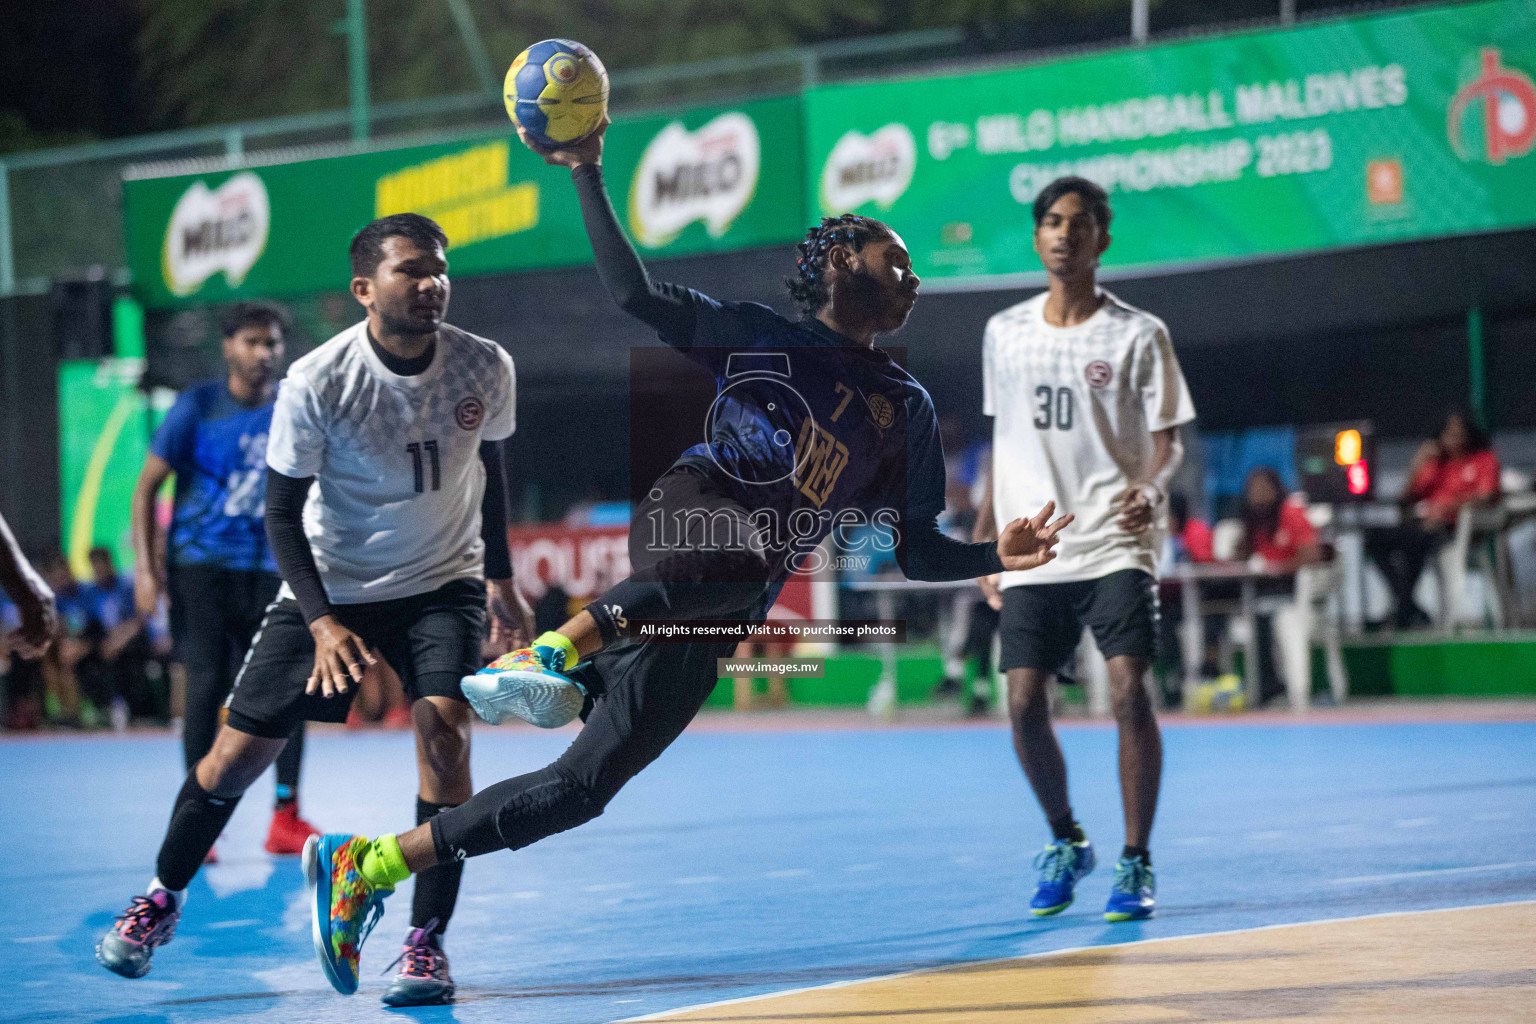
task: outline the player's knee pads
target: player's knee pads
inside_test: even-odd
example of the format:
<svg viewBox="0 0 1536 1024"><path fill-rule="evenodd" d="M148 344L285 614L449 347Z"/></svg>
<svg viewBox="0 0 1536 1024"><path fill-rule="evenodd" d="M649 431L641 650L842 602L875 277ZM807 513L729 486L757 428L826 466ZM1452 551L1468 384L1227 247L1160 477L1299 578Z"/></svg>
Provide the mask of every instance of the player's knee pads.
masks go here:
<svg viewBox="0 0 1536 1024"><path fill-rule="evenodd" d="M534 779L507 798L496 811L495 825L507 849L517 850L550 835L572 829L600 815L607 803L597 793L560 771L554 765L535 773Z"/></svg>

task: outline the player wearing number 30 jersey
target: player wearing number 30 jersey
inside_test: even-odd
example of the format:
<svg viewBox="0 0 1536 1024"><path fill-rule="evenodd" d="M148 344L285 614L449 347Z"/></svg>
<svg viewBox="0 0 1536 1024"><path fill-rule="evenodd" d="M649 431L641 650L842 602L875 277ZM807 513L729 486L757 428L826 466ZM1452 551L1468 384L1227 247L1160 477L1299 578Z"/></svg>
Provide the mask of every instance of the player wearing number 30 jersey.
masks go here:
<svg viewBox="0 0 1536 1024"><path fill-rule="evenodd" d="M1148 847L1161 774L1161 737L1144 681L1155 652L1157 608L1155 562L1168 485L1182 455L1176 428L1194 419L1193 405L1165 326L1158 318L1124 303L1096 285L1096 268L1109 242L1110 209L1105 191L1083 178L1062 178L1044 188L1034 204L1034 244L1050 279L1048 291L993 316L984 335L984 412L995 419L991 486L978 516L977 540L995 532L995 524L1049 500L1077 519L1061 536L1057 559L1027 573L1005 573L987 582L990 600L1000 611L1001 667L1007 673L1016 752L1053 831L1053 841L1037 859L1041 875L1031 909L1039 917L1061 912L1072 902L1075 883L1093 869L1095 857L1068 801L1065 764L1050 721L1046 687L1065 668L1086 625L1108 665L1112 702L1120 732L1120 771L1127 836L1104 915L1110 922L1145 918L1153 912L1154 884Z"/></svg>

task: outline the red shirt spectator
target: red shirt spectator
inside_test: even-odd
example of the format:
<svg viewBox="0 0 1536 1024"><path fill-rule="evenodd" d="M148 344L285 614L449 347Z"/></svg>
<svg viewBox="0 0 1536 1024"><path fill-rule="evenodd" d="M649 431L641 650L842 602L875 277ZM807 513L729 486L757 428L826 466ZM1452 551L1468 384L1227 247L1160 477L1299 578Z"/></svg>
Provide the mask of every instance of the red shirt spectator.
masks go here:
<svg viewBox="0 0 1536 1024"><path fill-rule="evenodd" d="M1268 466L1259 466L1251 470L1245 482L1241 516L1244 526L1244 538L1238 549L1242 558L1257 556L1271 564L1311 564L1320 560L1321 554L1316 531L1311 524L1299 499L1286 497L1284 487L1277 471Z"/></svg>
<svg viewBox="0 0 1536 1024"><path fill-rule="evenodd" d="M1277 526L1271 531L1262 528L1257 530L1251 540L1252 552L1270 563L1283 563L1298 559L1304 548L1315 547L1317 543L1317 533L1300 502L1289 498L1280 505Z"/></svg>
<svg viewBox="0 0 1536 1024"><path fill-rule="evenodd" d="M1500 466L1496 455L1488 449L1470 451L1455 457L1437 457L1426 459L1413 474L1407 492L1410 501L1423 502L1426 507L1426 518L1449 525L1455 518L1461 506L1470 501L1488 500L1499 493Z"/></svg>
<svg viewBox="0 0 1536 1024"><path fill-rule="evenodd" d="M1213 545L1213 534L1211 528L1198 519L1189 518L1186 522L1184 528L1179 534L1179 538L1191 562L1198 563L1214 562Z"/></svg>

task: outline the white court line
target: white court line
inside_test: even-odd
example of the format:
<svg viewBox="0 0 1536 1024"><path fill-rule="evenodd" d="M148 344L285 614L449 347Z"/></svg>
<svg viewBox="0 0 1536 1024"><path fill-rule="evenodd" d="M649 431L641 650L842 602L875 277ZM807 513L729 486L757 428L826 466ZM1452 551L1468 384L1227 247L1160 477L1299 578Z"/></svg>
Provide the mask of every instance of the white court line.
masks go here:
<svg viewBox="0 0 1536 1024"><path fill-rule="evenodd" d="M1246 838L1251 841L1265 841L1283 838L1290 833L1282 830L1272 830L1270 831L1262 831L1249 834Z"/></svg>
<svg viewBox="0 0 1536 1024"><path fill-rule="evenodd" d="M1536 867L1536 861L1527 861L1455 868L1426 870L1353 877L1329 880L1329 884L1337 885L1447 875Z"/></svg>
<svg viewBox="0 0 1536 1024"><path fill-rule="evenodd" d="M843 870L847 872L860 872L874 870L879 866L876 864L868 863L866 864L858 864L845 866Z"/></svg>
<svg viewBox="0 0 1536 1024"><path fill-rule="evenodd" d="M1411 818L1399 819L1394 822L1395 827L1402 828L1415 828L1435 823L1437 819L1433 817L1422 817L1418 818Z"/></svg>
<svg viewBox="0 0 1536 1024"><path fill-rule="evenodd" d="M63 937L59 935L36 935L38 936L21 937L13 938L12 941L18 944L27 944L54 941Z"/></svg>
<svg viewBox="0 0 1536 1024"><path fill-rule="evenodd" d="M766 872L764 877L778 879L807 876L812 873L810 869L802 868L793 868Z"/></svg>
<svg viewBox="0 0 1536 1024"><path fill-rule="evenodd" d="M1189 846L1204 845L1214 842L1213 838L1205 836L1193 836L1189 837L1180 837L1172 840L1172 845L1183 846Z"/></svg>
<svg viewBox="0 0 1536 1024"><path fill-rule="evenodd" d="M610 883L589 885L584 887L583 891L591 893L610 892L633 888L633 883L629 882L618 882L616 883Z"/></svg>
<svg viewBox="0 0 1536 1024"><path fill-rule="evenodd" d="M206 927L210 930L215 930L247 927L257 925L264 923L262 919L242 919L210 923Z"/></svg>
<svg viewBox="0 0 1536 1024"><path fill-rule="evenodd" d="M542 891L532 890L530 891L520 891L507 894L508 898L519 899L533 899L542 896Z"/></svg>
<svg viewBox="0 0 1536 1024"><path fill-rule="evenodd" d="M683 885L689 885L710 883L722 881L720 876L712 875L703 875L699 876L692 876L675 879L672 884Z"/></svg>
<svg viewBox="0 0 1536 1024"><path fill-rule="evenodd" d="M968 968L1109 949L1119 949L1199 938L1217 937L1295 928L1321 924L1335 924L1355 921L1401 917L1515 905L1536 906L1536 900L1519 900L1506 902L1414 911L1394 911L1349 917L1345 917L1180 935L1045 951L1037 953L962 962L886 975L852 979L681 1007L623 1019L613 1024L637 1024L674 1015L754 1002L815 991L830 990L938 972L962 966Z"/></svg>

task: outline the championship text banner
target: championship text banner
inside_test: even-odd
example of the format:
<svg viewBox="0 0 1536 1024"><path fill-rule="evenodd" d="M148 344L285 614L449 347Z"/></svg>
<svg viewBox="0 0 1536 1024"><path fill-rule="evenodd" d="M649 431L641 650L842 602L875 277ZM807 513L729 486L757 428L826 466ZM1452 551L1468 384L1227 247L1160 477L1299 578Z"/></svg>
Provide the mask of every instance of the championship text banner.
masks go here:
<svg viewBox="0 0 1536 1024"><path fill-rule="evenodd" d="M822 87L798 96L616 121L606 137L605 173L620 219L644 257L729 250L795 241L815 216L855 210L887 220L904 236L922 277L997 286L1041 268L1032 250L1031 203L1043 184L1068 173L1093 179L1110 191L1116 217L1105 265L1117 268L1170 267L1536 225L1536 6L1525 0L1491 0L1142 48L1005 70ZM347 285L346 242L363 223L383 214L413 210L436 218L450 234L453 274L484 274L584 264L592 259L567 171L547 166L507 133L475 140L172 177L129 178L123 187L127 254L135 291L151 307L341 290Z"/></svg>
<svg viewBox="0 0 1536 1024"><path fill-rule="evenodd" d="M855 210L887 220L903 235L923 278L988 281L1042 269L1032 249L1031 203L1045 183L1069 173L1089 178L1109 190L1114 214L1106 267L1181 265L1536 225L1536 6L1523 0L1499 0L1122 51L1002 71L820 88L807 96L808 205L826 215Z"/></svg>

